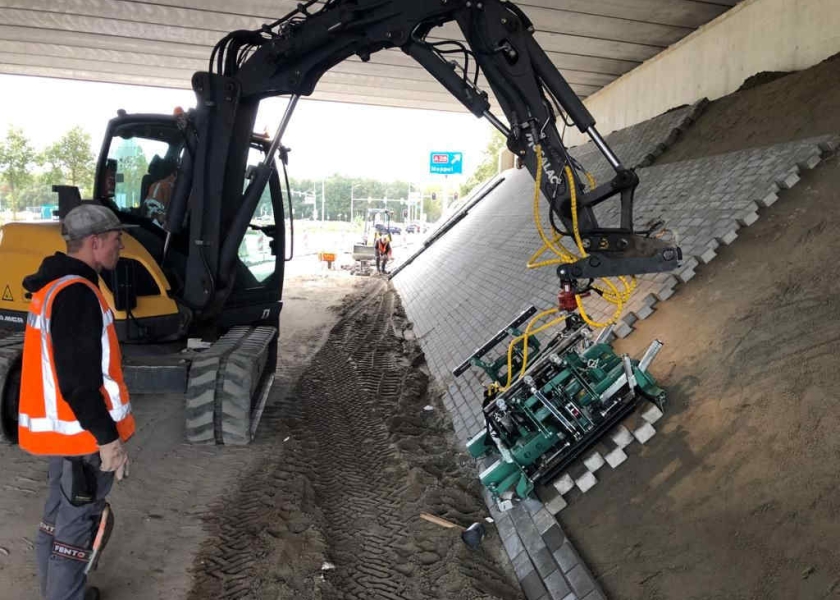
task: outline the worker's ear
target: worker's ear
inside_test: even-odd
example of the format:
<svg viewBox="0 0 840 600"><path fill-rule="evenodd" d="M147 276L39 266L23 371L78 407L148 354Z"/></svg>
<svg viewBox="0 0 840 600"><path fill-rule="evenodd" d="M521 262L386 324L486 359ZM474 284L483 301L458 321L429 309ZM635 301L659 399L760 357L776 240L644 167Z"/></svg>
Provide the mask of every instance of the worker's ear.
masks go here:
<svg viewBox="0 0 840 600"><path fill-rule="evenodd" d="M106 234L100 234L92 235L91 238L92 249L97 250L101 249L104 245Z"/></svg>

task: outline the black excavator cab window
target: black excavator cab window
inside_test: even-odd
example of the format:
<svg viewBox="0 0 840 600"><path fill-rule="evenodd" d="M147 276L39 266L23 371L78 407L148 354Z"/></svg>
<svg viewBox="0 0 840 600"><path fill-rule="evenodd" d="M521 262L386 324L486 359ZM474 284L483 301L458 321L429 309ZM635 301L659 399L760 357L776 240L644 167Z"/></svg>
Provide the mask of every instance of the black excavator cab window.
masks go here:
<svg viewBox="0 0 840 600"><path fill-rule="evenodd" d="M174 123L128 123L114 127L108 146L107 160L105 165L106 173L99 197L109 198L117 210L131 216L133 221L139 221L148 228L162 228L177 175L177 171L184 149L183 138Z"/></svg>

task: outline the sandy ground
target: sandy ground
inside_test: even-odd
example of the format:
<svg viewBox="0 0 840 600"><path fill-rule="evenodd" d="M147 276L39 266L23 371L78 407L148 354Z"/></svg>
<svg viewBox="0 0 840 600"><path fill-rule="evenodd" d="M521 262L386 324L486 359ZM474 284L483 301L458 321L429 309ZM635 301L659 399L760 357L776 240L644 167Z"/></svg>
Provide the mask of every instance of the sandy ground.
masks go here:
<svg viewBox="0 0 840 600"><path fill-rule="evenodd" d="M788 74L777 73L759 74L747 80L740 90L712 103L682 139L657 160L657 165L822 135L840 133L840 53L809 69Z"/></svg>
<svg viewBox="0 0 840 600"><path fill-rule="evenodd" d="M653 337L667 343L652 369L669 394L668 410L659 434L618 470L602 474L603 483L562 513L562 523L612 600L647 599L805 600L840 597L840 500L837 493L840 453L837 355L840 351L840 268L837 261L840 245L834 226L840 221L840 161L836 155L803 176L798 186L788 191L730 246L719 249L719 256L650 317L636 325L636 333L616 347L639 354ZM794 138L840 129L837 119L839 61L835 59L819 66L725 98L712 106L675 149L676 157L685 158L743 146L774 141L779 130ZM786 107L788 117L772 97L796 98L806 84L815 96ZM835 74L831 85L818 86L829 70ZM829 115L825 103L834 102Z"/></svg>
<svg viewBox="0 0 840 600"><path fill-rule="evenodd" d="M470 461L452 447L452 425L430 383L428 369L393 289L380 278L359 278L359 292L346 300L339 322L330 330L327 342L308 364L298 383L285 398L274 398L265 416L260 445L269 449L266 460L248 469L206 520L212 533L195 562L196 581L188 598L275 598L385 600L520 598L520 593L512 573L504 572L501 543L492 529L478 550L470 550L462 543L457 530L444 529L419 519L420 512L431 512L466 527L487 516Z"/></svg>
<svg viewBox="0 0 840 600"><path fill-rule="evenodd" d="M240 474L265 457L265 450L259 444L246 448L226 448L183 444L183 404L178 397L135 396L133 402L140 430L129 446L132 463L131 479L117 485L110 497L118 522L99 570L90 580L114 598L159 599L184 598L191 584L191 574L188 569L199 546L208 536L205 521L219 495L236 486ZM38 598L32 542L42 507L46 470L45 461L24 454L16 447L0 446L0 516L0 599L26 600ZM307 362L324 342L330 329L338 319L343 299L357 283L353 278L318 275L287 280L281 332L282 349L275 388L280 395L291 386Z"/></svg>
<svg viewBox="0 0 840 600"><path fill-rule="evenodd" d="M466 526L487 516L471 463L452 450L451 423L431 386L425 362L393 289L385 280L324 271L315 275L292 277L286 282L278 375L254 444L245 448L184 445L183 441L183 406L179 397L133 397L140 430L131 443L132 477L118 485L109 498L118 519L114 534L91 583L101 588L105 598L161 599L188 598L197 600L230 598L417 599L425 598L514 599L522 597L493 526L479 549L471 551L461 542L458 531L440 528L417 518L425 510ZM31 600L38 598L32 541L40 516L46 471L44 462L5 445L0 450L3 467L0 484L0 599Z"/></svg>

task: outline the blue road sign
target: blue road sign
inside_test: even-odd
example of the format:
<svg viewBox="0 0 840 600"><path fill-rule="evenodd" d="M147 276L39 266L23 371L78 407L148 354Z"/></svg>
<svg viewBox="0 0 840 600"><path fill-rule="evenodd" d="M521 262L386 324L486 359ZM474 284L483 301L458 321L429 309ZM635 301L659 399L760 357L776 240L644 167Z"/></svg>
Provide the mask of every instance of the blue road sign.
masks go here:
<svg viewBox="0 0 840 600"><path fill-rule="evenodd" d="M463 168L463 156L461 152L432 152L430 155L430 173L435 174L442 174L446 175L457 174L462 174Z"/></svg>

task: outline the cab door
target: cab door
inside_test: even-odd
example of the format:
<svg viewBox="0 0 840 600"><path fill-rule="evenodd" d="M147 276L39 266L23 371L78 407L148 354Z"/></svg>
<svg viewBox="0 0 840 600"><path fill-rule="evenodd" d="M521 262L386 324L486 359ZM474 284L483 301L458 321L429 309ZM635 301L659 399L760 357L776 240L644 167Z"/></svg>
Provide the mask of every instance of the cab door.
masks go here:
<svg viewBox="0 0 840 600"><path fill-rule="evenodd" d="M278 326L281 307L286 245L284 205L279 177L275 168L251 218L250 225L239 246L235 266L234 289L224 305L219 324L225 329L237 325L267 325ZM249 183L250 169L264 160L267 144L261 141L252 143L248 161L249 167L244 187Z"/></svg>

